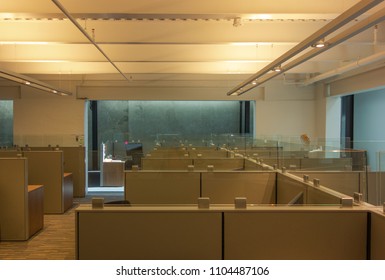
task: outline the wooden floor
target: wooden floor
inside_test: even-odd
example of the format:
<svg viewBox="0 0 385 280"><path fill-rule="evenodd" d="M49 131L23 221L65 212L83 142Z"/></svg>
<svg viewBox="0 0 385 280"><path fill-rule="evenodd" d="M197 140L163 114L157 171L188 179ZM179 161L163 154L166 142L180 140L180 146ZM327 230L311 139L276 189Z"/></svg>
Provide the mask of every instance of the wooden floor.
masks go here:
<svg viewBox="0 0 385 280"><path fill-rule="evenodd" d="M122 200L123 194L115 193L97 193L89 194L84 198L78 198L74 199L74 206L65 213L63 214L53 214L44 216L44 228L27 241L16 241L8 242L4 241L0 242L0 260L75 260L75 210L78 205L82 203L90 203L92 197L96 196L100 197L104 197L106 202L114 200Z"/></svg>

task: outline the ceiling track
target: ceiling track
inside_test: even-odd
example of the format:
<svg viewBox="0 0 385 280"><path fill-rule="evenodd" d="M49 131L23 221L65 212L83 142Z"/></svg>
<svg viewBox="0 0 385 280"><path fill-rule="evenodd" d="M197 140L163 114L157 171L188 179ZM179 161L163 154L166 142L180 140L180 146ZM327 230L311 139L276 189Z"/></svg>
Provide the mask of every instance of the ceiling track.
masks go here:
<svg viewBox="0 0 385 280"><path fill-rule="evenodd" d="M77 20L90 20L113 21L231 21L238 17L243 21L247 21L251 22L256 21L294 21L298 22L321 21L327 21L331 20L338 15L330 14L292 14L294 15L286 14L276 14L271 16L271 18L266 18L265 16L256 14L140 14L118 13L111 13L107 14L103 13L74 13L70 15ZM61 13L0 13L0 20L7 21L52 21L56 20L60 21L69 19Z"/></svg>

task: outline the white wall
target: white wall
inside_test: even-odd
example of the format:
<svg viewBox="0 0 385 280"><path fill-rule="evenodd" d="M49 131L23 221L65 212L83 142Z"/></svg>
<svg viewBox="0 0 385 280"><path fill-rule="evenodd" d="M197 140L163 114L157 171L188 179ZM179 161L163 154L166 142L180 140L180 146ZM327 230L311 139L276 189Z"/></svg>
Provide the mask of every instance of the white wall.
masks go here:
<svg viewBox="0 0 385 280"><path fill-rule="evenodd" d="M268 84L265 89L264 98L256 101L256 137L263 136L291 136L298 137L305 132L310 138L318 136L316 121L317 105L315 97L315 87L306 87L298 85L286 85L281 81L277 81Z"/></svg>
<svg viewBox="0 0 385 280"><path fill-rule="evenodd" d="M41 145L45 146L49 144L53 145L70 146L77 145L76 136L80 136L84 135L84 100L78 100L74 97L59 96L52 94L27 88L22 88L21 97L14 100L14 139L15 143L23 146L27 144L31 146L37 146Z"/></svg>
<svg viewBox="0 0 385 280"><path fill-rule="evenodd" d="M77 145L74 138L79 135L84 135L84 100L73 97L62 97L23 87L19 98L14 99L14 132L16 144L41 145L51 144L68 145ZM256 132L256 137L261 136L298 136L305 133L312 137L318 137L321 132L318 131L318 123L317 114L319 105L323 111L322 102L319 103L316 99L315 91L313 86L308 87L285 84L281 81L270 81L263 88L259 88L255 91L242 95L240 99L256 101L256 118L255 122ZM202 95L207 100L233 100L237 98L229 97L223 92L210 95L212 89L205 88L206 92L201 89L197 95L189 89L188 94L179 94L180 100L203 100ZM141 95L141 90L136 89L136 99L147 100L158 100L160 92L153 88L151 95L146 89L146 95ZM166 92L161 91L162 99L175 100L177 95L175 91ZM81 95L93 95L93 87L88 87L77 93ZM101 95L100 88L95 88L96 96ZM103 99L108 99L109 91L105 91ZM123 93L125 89L119 89Z"/></svg>
<svg viewBox="0 0 385 280"><path fill-rule="evenodd" d="M385 170L384 165L385 161L384 155L381 159L381 166L378 166L378 152L382 152L383 156L385 149L385 131L383 128L385 117L385 90L376 90L378 91L365 92L354 95L354 148L367 150L368 164L371 170Z"/></svg>
<svg viewBox="0 0 385 280"><path fill-rule="evenodd" d="M339 143L341 143L340 139L341 137L341 97L330 97L326 99L326 135L327 141L326 146L333 147L339 147Z"/></svg>

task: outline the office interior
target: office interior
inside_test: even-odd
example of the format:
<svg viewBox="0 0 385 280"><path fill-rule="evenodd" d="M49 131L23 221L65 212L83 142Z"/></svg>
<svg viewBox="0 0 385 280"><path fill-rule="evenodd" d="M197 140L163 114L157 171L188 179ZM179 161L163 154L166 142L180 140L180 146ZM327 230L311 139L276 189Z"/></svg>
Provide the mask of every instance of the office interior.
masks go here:
<svg viewBox="0 0 385 280"><path fill-rule="evenodd" d="M201 1L128 1L19 0L2 3L0 12L0 259L343 259L385 259L385 187L385 134L382 128L385 102L384 75L385 5L383 1L356 0L294 1ZM65 224L66 246L46 253L23 253L22 246L38 242L47 245L49 239L64 233L49 232L51 227L62 229ZM37 252L42 248L29 245Z"/></svg>

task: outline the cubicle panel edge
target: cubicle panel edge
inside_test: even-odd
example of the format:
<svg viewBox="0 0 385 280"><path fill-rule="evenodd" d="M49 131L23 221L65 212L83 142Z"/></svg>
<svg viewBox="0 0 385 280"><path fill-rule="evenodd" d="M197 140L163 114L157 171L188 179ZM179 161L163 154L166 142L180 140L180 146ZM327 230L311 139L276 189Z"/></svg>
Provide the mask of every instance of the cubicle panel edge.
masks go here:
<svg viewBox="0 0 385 280"><path fill-rule="evenodd" d="M28 201L28 162L26 158L0 158L0 240L26 240L29 238Z"/></svg>
<svg viewBox="0 0 385 280"><path fill-rule="evenodd" d="M371 212L370 233L370 258L374 260L385 260L385 240L384 236L385 230L385 217L384 213L378 213L374 211Z"/></svg>

